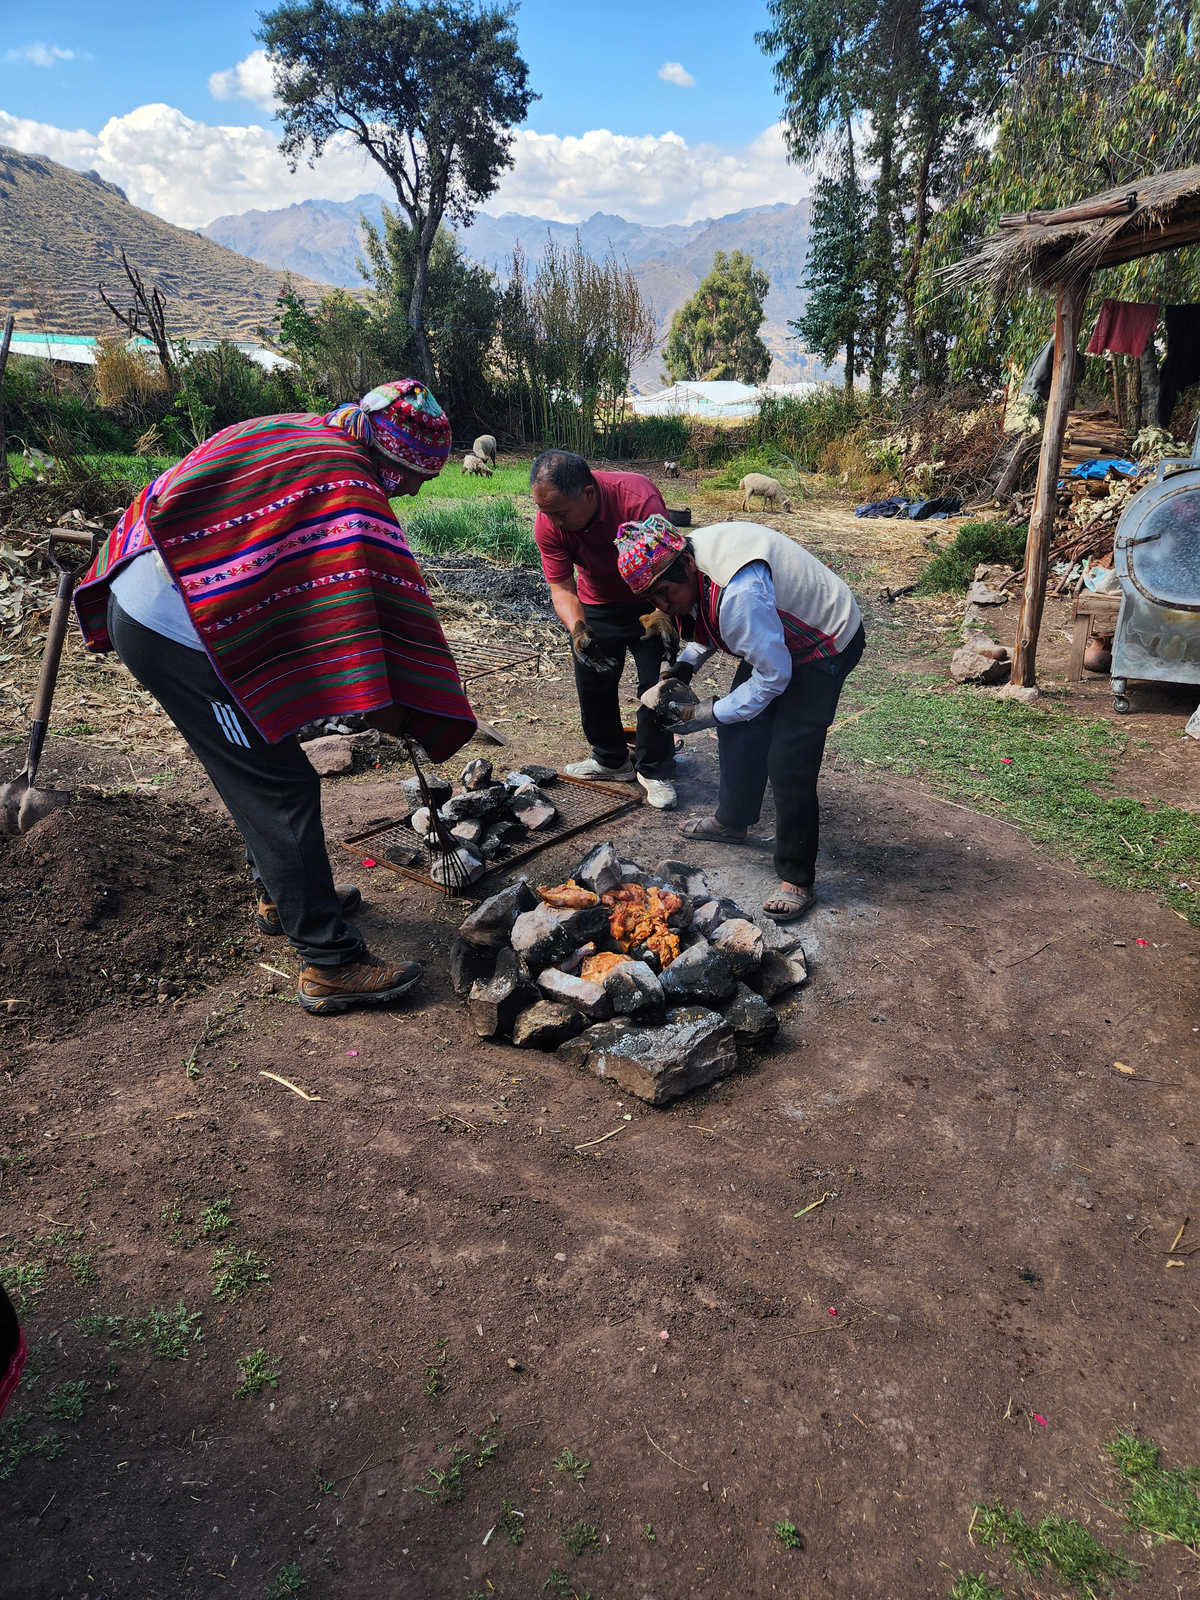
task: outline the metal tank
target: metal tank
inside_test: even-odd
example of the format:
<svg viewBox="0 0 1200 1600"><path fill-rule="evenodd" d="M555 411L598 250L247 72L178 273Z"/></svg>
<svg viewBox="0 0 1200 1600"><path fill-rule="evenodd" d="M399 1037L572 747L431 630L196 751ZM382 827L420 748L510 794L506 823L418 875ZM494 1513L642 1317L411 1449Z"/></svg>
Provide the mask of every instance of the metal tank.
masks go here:
<svg viewBox="0 0 1200 1600"><path fill-rule="evenodd" d="M1200 685L1200 425L1190 458L1169 458L1160 463L1150 484L1133 498L1118 523L1114 544L1114 565L1123 592L1112 651L1111 684L1115 712L1129 711L1127 691L1130 680L1179 682Z"/></svg>

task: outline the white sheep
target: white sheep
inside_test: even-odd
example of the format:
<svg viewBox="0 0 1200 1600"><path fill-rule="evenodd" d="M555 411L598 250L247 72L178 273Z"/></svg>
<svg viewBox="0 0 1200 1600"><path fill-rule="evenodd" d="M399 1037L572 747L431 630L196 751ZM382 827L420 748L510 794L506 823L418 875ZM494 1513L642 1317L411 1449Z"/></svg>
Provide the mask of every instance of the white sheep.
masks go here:
<svg viewBox="0 0 1200 1600"><path fill-rule="evenodd" d="M663 462L663 476L669 478L679 478L680 474L680 470L678 461L668 461Z"/></svg>
<svg viewBox="0 0 1200 1600"><path fill-rule="evenodd" d="M462 475L477 475L487 477L492 475L492 466L474 453L470 453L464 456L462 463Z"/></svg>
<svg viewBox="0 0 1200 1600"><path fill-rule="evenodd" d="M791 501L786 497L782 485L775 479L762 473L749 473L739 480L738 488L743 492L742 511L749 511L751 497L758 494L761 498L763 511L770 504L774 510L777 502L785 512L791 512Z"/></svg>
<svg viewBox="0 0 1200 1600"><path fill-rule="evenodd" d="M494 436L484 435L477 438L472 447L472 453L480 459L489 462L494 469L497 458L497 442Z"/></svg>

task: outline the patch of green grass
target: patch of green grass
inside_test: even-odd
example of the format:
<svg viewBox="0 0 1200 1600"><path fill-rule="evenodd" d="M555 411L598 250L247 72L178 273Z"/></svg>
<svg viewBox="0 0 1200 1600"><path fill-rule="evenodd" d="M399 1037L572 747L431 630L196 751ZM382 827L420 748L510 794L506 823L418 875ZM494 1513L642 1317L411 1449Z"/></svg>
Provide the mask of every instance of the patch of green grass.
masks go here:
<svg viewBox="0 0 1200 1600"><path fill-rule="evenodd" d="M917 593L926 594L963 591L971 584L977 564L1004 564L1018 568L1023 565L1028 529L1027 524L996 521L971 521L959 525L950 544L936 552L917 578Z"/></svg>
<svg viewBox="0 0 1200 1600"><path fill-rule="evenodd" d="M556 1567L552 1567L548 1577L542 1586L542 1593L548 1591L559 1600L591 1600L591 1591L577 1589L568 1575Z"/></svg>
<svg viewBox="0 0 1200 1600"><path fill-rule="evenodd" d="M211 1203L200 1212L199 1221L200 1234L205 1237L222 1237L237 1224L232 1215L232 1200L227 1197Z"/></svg>
<svg viewBox="0 0 1200 1600"><path fill-rule="evenodd" d="M95 1252L77 1252L67 1256L66 1263L73 1280L82 1287L98 1281L98 1273L95 1266Z"/></svg>
<svg viewBox="0 0 1200 1600"><path fill-rule="evenodd" d="M781 1520L775 1522L773 1529L775 1537L784 1548L790 1550L800 1550L804 1548L804 1542L803 1537L795 1525L791 1521Z"/></svg>
<svg viewBox="0 0 1200 1600"><path fill-rule="evenodd" d="M67 1381L57 1386L47 1394L44 1406L45 1414L52 1420L63 1422L75 1422L80 1420L84 1414L90 1394L89 1382L85 1379Z"/></svg>
<svg viewBox="0 0 1200 1600"><path fill-rule="evenodd" d="M1073 1519L1048 1514L1036 1526L1027 1523L1019 1511L1007 1511L997 1499L990 1505L976 1505L975 1534L985 1546L995 1549L1004 1546L1011 1562L1034 1575L1049 1567L1062 1580L1092 1586L1102 1578L1131 1578L1138 1570L1120 1551L1110 1551L1098 1541L1090 1529Z"/></svg>
<svg viewBox="0 0 1200 1600"><path fill-rule="evenodd" d="M32 1456L39 1455L48 1460L57 1459L66 1448L64 1441L57 1435L47 1434L33 1440L27 1436L27 1419L21 1415L0 1424L0 1481L9 1481L23 1461Z"/></svg>
<svg viewBox="0 0 1200 1600"><path fill-rule="evenodd" d="M269 1262L251 1249L240 1251L232 1247L224 1247L214 1252L211 1267L214 1278L213 1297L220 1301L231 1302L252 1292L259 1295L264 1285L270 1283Z"/></svg>
<svg viewBox="0 0 1200 1600"><path fill-rule="evenodd" d="M297 1562L293 1561L286 1564L281 1568L266 1593L266 1600L286 1600L287 1596L299 1593L308 1585Z"/></svg>
<svg viewBox="0 0 1200 1600"><path fill-rule="evenodd" d="M450 504L432 504L423 508L419 506L403 514L402 521L411 544L417 551L433 556L466 552L481 555L501 565L533 567L538 563L538 550L533 538L531 520L518 511L509 499L481 499Z"/></svg>
<svg viewBox="0 0 1200 1600"><path fill-rule="evenodd" d="M643 1530L643 1535L648 1542L653 1543L657 1543L657 1534L652 1524L646 1524Z"/></svg>
<svg viewBox="0 0 1200 1600"><path fill-rule="evenodd" d="M1125 737L1108 722L1077 718L1062 712L994 700L979 691L948 689L935 679L907 678L870 665L853 676L850 692L860 713L830 735L836 751L871 767L925 779L937 790L1018 825L1037 841L1048 843L1102 882L1127 890L1147 891L1200 926L1200 894L1196 887L1196 863L1200 856L1200 816L1169 805L1150 805L1112 793L1112 767L1125 748Z"/></svg>
<svg viewBox="0 0 1200 1600"><path fill-rule="evenodd" d="M1004 1600L1002 1590L988 1582L984 1574L961 1571L949 1591L949 1600Z"/></svg>
<svg viewBox="0 0 1200 1600"><path fill-rule="evenodd" d="M30 1263L5 1269L4 1281L6 1290L14 1302L31 1307L35 1305L44 1287L48 1269L43 1263Z"/></svg>
<svg viewBox="0 0 1200 1600"><path fill-rule="evenodd" d="M448 500L498 496L529 495L529 461L499 462L490 478L462 473L461 458L449 462L437 477L422 484L417 504L433 500ZM392 502L401 522L405 522L404 508L413 504L411 499L401 497Z"/></svg>
<svg viewBox="0 0 1200 1600"><path fill-rule="evenodd" d="M564 1547L573 1560L578 1560L586 1553L600 1547L600 1534L597 1526L578 1520L560 1529L560 1537Z"/></svg>
<svg viewBox="0 0 1200 1600"><path fill-rule="evenodd" d="M143 1318L129 1319L127 1326L127 1335L131 1344L148 1344L153 1353L162 1359L177 1360L187 1359L194 1351L195 1346L203 1342L203 1333L201 1328L202 1312L189 1313L184 1302L180 1300L174 1310L159 1310L154 1306Z"/></svg>
<svg viewBox="0 0 1200 1600"><path fill-rule="evenodd" d="M98 1338L115 1348L121 1348L124 1341L127 1319L121 1315L93 1313L76 1319L75 1326L78 1331L86 1336Z"/></svg>
<svg viewBox="0 0 1200 1600"><path fill-rule="evenodd" d="M415 1490L443 1508L463 1499L466 1485L465 1478L466 1468L472 1464L477 1472L498 1452L500 1440L487 1428L483 1433L473 1439L471 1449L455 1446L448 1447L449 1461L445 1470L433 1466L426 1468L426 1475L432 1479L432 1486L416 1485Z"/></svg>
<svg viewBox="0 0 1200 1600"><path fill-rule="evenodd" d="M235 1397L255 1397L267 1386L277 1390L283 1363L268 1355L262 1346L238 1359L238 1370L241 1380L234 1392Z"/></svg>
<svg viewBox="0 0 1200 1600"><path fill-rule="evenodd" d="M1130 1531L1143 1530L1184 1544L1200 1552L1200 1468L1165 1469L1159 1465L1159 1449L1153 1443L1122 1432L1105 1448L1124 1477L1125 1515Z"/></svg>
<svg viewBox="0 0 1200 1600"><path fill-rule="evenodd" d="M424 1393L428 1399L437 1402L445 1388L445 1370L447 1359L447 1340L439 1337L437 1352L426 1361L424 1372Z"/></svg>
<svg viewBox="0 0 1200 1600"><path fill-rule="evenodd" d="M569 1473L578 1484L583 1484L591 1464L590 1460L577 1458L571 1448L564 1448L554 1460L552 1464L557 1471Z"/></svg>
<svg viewBox="0 0 1200 1600"><path fill-rule="evenodd" d="M712 477L705 480L704 488L727 489L736 489L741 478L754 471L779 478L779 471L791 471L791 462L778 448L770 444L749 447L734 456ZM789 496L794 492L786 489Z"/></svg>
<svg viewBox="0 0 1200 1600"><path fill-rule="evenodd" d="M501 1507L492 1531L502 1533L513 1544L518 1546L523 1542L525 1535L525 1514L515 1508L509 1498L503 1497Z"/></svg>

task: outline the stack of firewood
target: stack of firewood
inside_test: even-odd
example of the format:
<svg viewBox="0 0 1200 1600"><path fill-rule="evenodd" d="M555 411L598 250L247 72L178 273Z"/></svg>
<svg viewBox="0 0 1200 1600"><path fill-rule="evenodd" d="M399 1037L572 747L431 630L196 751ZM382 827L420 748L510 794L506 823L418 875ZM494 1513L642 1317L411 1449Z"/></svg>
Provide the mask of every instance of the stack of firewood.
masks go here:
<svg viewBox="0 0 1200 1600"><path fill-rule="evenodd" d="M1130 436L1111 411L1101 409L1093 411L1073 411L1069 413L1062 459L1063 468L1066 469L1099 456L1127 457L1131 446Z"/></svg>

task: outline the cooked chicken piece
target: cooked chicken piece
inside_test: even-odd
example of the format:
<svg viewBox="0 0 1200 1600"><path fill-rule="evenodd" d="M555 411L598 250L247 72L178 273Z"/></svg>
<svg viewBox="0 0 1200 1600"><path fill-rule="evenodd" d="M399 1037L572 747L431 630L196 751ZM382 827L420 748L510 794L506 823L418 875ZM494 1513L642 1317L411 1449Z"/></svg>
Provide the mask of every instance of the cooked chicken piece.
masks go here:
<svg viewBox="0 0 1200 1600"><path fill-rule="evenodd" d="M639 885L630 883L607 892L601 896L602 904L611 907L625 903L645 904L645 890Z"/></svg>
<svg viewBox="0 0 1200 1600"><path fill-rule="evenodd" d="M679 897L669 891L661 891L654 887L647 891L639 886L629 885L627 889L636 891L636 895L628 895L624 890L612 892L621 897L613 907L610 919L610 933L615 942L626 952L643 945L655 952L664 968L679 954L679 938L667 927L667 918L672 910L678 910L682 903Z"/></svg>
<svg viewBox="0 0 1200 1600"><path fill-rule="evenodd" d="M588 981L601 983L608 972L618 965L629 962L630 956L613 952L600 952L585 960L580 969L580 977Z"/></svg>
<svg viewBox="0 0 1200 1600"><path fill-rule="evenodd" d="M579 909L595 906L598 902L598 897L594 892L576 884L573 879L568 879L565 883L557 886L538 886L537 892L543 903L559 909Z"/></svg>

